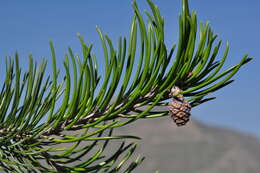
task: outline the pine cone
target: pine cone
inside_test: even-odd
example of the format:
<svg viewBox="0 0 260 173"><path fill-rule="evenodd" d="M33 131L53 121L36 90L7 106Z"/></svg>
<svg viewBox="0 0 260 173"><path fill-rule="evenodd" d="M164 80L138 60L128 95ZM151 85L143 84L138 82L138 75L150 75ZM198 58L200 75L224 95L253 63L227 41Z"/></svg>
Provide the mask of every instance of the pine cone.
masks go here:
<svg viewBox="0 0 260 173"><path fill-rule="evenodd" d="M186 124L189 120L191 108L191 106L188 102L184 100L184 98L182 94L176 95L178 96L173 96L172 102L169 103L169 111L171 115L172 118L177 125L178 126L182 126ZM180 90L180 89L176 87L171 90L172 95L173 94L176 94L176 90Z"/></svg>
<svg viewBox="0 0 260 173"><path fill-rule="evenodd" d="M173 101L169 103L169 110L172 118L177 125L178 126L182 126L186 124L189 120L191 108L190 104L186 101L179 100L175 99L173 99Z"/></svg>

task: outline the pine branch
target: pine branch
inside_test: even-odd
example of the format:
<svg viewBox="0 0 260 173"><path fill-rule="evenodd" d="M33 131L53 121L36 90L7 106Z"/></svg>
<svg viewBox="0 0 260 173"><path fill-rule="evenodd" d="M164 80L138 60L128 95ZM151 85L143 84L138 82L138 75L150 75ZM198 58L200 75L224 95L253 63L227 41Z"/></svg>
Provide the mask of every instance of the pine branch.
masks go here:
<svg viewBox="0 0 260 173"><path fill-rule="evenodd" d="M136 147L134 143L127 145L123 142L121 146L110 157L103 152L108 150L108 143L114 140L139 139L135 136L112 136L112 130L129 124L141 118L154 118L168 115L170 110L177 125L183 125L189 120L190 109L215 98L208 95L232 83L233 77L243 65L252 60L246 54L239 63L225 70L221 70L228 54L229 47L228 43L222 58L216 59L222 42L215 43L217 36L213 34L208 22L200 25L199 38L197 38L198 32L196 12L190 13L187 0L183 0L182 12L179 18L179 42L169 50L165 44L164 25L164 19L160 14L158 7L153 4L151 0L147 0L152 13L146 12L148 23L144 20L136 2L132 4L134 11L130 32L129 39L119 37L118 48L115 50L113 41L97 27L103 49L105 66L105 75L100 74L96 57L92 52L93 44L87 45L82 36L78 35L82 49L83 57L81 58L69 47L63 63L65 74L61 74L56 64L55 46L50 42L53 76L46 76L45 71L48 62L44 60L39 66L33 60L32 54L29 58L29 70L23 74L19 64L19 54L15 53L15 59L6 59L6 76L0 94L0 167L7 172L23 172L27 171L34 172L96 172L100 171L109 172L118 172L122 169L134 152ZM144 160L140 157L129 164L125 171L130 172ZM153 111L154 106L168 105L172 98L169 111ZM60 147L65 144L70 147ZM60 74L63 80L59 81Z"/></svg>

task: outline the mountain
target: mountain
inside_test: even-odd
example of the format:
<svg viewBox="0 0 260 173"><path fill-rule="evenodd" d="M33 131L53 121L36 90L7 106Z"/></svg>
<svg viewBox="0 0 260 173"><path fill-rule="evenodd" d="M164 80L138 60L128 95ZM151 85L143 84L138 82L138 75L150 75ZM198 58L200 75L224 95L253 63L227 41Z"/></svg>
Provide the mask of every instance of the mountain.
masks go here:
<svg viewBox="0 0 260 173"><path fill-rule="evenodd" d="M143 163L136 171L138 173L150 173L158 170L162 173L260 173L260 142L257 138L231 130L217 127L212 127L195 120L190 122L185 126L181 127L177 127L168 116L163 118L140 120L127 127L121 128L118 133L123 134L137 135L142 138L137 152L146 157Z"/></svg>

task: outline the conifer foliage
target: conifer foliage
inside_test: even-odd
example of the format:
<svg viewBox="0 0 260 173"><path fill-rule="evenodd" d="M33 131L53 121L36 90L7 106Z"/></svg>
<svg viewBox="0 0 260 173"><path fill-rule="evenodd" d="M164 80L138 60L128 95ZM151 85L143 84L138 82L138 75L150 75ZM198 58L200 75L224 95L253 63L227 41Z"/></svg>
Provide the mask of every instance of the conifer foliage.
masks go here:
<svg viewBox="0 0 260 173"><path fill-rule="evenodd" d="M105 67L105 74L101 75L95 55L92 51L93 44L87 45L82 36L78 35L83 54L82 58L75 54L69 47L63 62L64 74L57 68L54 44L50 42L52 61L52 75L48 76L45 72L47 64L45 59L42 64L37 64L30 54L27 72L21 69L19 63L20 56L16 53L14 58L6 58L6 72L0 95L0 169L5 172L125 172L131 172L143 161L144 157L131 158L136 148L136 143L127 143L127 139L140 139L136 136L119 136L112 133L115 129L129 124L139 119L154 118L170 115L168 111L154 111L153 107L168 105L172 98L177 98L171 92L172 87L179 87L182 100L189 109L216 98L207 95L228 85L233 82L232 78L242 66L251 60L246 54L237 64L227 69L222 69L228 54L229 47L228 43L223 55L217 56L221 45L221 41L216 41L217 37L211 29L208 22L198 27L196 12L189 13L188 0L182 0L182 12L179 18L179 41L168 50L165 44L164 19L161 15L158 8L151 0L147 0L151 12L146 12L146 19L144 19L135 0L132 5L134 11L130 30L129 38L119 37L116 49L110 38L97 28L103 48ZM109 144L118 140L123 141L116 151L107 152Z"/></svg>

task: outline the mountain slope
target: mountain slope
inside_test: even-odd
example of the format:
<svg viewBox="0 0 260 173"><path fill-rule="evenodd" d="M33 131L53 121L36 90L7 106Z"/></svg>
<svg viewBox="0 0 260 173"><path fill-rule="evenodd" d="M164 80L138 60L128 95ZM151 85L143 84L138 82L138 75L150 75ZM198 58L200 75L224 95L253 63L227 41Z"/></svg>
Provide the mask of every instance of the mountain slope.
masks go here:
<svg viewBox="0 0 260 173"><path fill-rule="evenodd" d="M138 121L131 126L122 128L119 133L137 135L143 138L139 146L139 153L147 157L144 162L136 172L147 173L154 172L158 169L162 173L244 173L259 173L260 167L260 144L259 139L230 130L221 128L207 126L197 121L190 122L185 127L176 127L175 125L169 117L164 118Z"/></svg>

